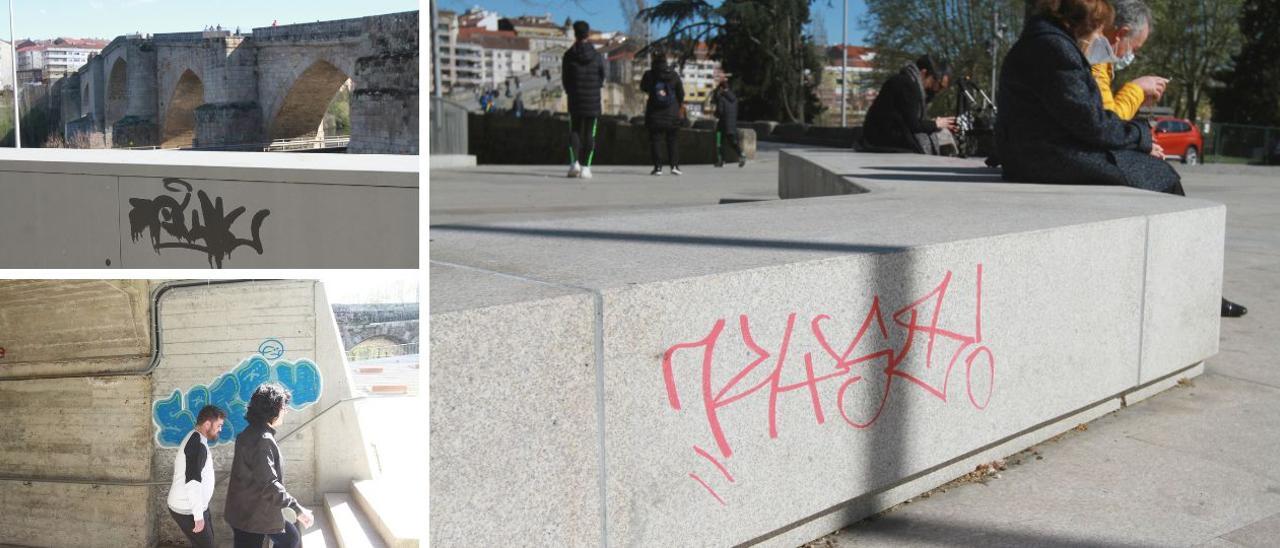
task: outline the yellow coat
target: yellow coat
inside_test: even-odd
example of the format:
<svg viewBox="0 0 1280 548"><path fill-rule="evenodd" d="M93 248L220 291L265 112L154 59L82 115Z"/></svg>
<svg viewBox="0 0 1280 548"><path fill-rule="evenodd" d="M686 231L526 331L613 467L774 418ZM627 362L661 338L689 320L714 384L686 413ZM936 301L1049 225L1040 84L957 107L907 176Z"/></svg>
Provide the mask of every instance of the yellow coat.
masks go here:
<svg viewBox="0 0 1280 548"><path fill-rule="evenodd" d="M1145 100L1145 94L1141 88L1132 82L1125 84L1118 92L1112 93L1113 65L1109 63L1099 63L1091 67L1091 72L1099 87L1104 109L1114 112L1120 119L1132 120Z"/></svg>

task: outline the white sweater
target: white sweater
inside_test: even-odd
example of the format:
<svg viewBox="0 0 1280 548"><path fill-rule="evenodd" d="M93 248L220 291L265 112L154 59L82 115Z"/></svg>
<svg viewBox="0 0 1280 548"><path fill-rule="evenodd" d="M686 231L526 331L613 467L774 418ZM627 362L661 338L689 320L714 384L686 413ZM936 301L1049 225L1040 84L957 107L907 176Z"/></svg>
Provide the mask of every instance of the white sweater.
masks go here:
<svg viewBox="0 0 1280 548"><path fill-rule="evenodd" d="M175 453L173 478L167 501L169 508L176 513L190 515L198 520L202 519L214 492L215 483L213 463L206 439L198 431L192 431L184 440L181 450Z"/></svg>

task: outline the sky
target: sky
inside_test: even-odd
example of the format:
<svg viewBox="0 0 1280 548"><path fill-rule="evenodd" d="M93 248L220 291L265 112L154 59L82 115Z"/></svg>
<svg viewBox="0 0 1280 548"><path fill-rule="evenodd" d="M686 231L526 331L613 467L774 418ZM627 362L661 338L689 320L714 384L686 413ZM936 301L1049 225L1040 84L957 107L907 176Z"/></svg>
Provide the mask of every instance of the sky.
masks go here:
<svg viewBox="0 0 1280 548"><path fill-rule="evenodd" d="M566 17L586 20L595 28L603 30L625 30L619 0L437 0L438 8L461 12L476 5L505 15L542 15L549 12L556 23L563 22ZM839 43L841 35L841 21L844 0L812 0L816 20L822 20L825 25L829 43ZM864 0L849 0L849 44L862 44L866 33L860 23L866 11ZM655 4L657 0L649 0L649 5ZM719 4L718 0L712 0L712 4Z"/></svg>
<svg viewBox="0 0 1280 548"><path fill-rule="evenodd" d="M15 31L17 39L28 38L42 39L56 36L111 39L122 34L201 31L208 26L218 25L233 30L238 26L246 33L253 27L267 27L276 19L281 25L358 17L419 9L418 0L221 0L213 2L189 0L13 0ZM1 36L7 41L9 20L7 5L0 5Z"/></svg>
<svg viewBox="0 0 1280 548"><path fill-rule="evenodd" d="M390 303L419 302L419 274L415 271L374 272L364 271L357 274L339 271L320 279L325 285L328 298L331 304L381 304Z"/></svg>

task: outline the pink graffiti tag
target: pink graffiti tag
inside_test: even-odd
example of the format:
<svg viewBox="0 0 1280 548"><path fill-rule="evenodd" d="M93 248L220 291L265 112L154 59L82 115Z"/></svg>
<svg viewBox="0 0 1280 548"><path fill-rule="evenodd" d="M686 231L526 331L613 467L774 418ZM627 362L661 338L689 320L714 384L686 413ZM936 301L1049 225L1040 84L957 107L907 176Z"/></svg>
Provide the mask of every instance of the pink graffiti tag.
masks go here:
<svg viewBox="0 0 1280 548"><path fill-rule="evenodd" d="M841 353L835 350L821 325L832 318L826 314L818 314L809 321L809 331L833 364L829 371L816 372L813 353L803 353L804 379L787 385L783 383L783 367L790 349L798 313L789 313L777 353L764 349L753 337L748 316L742 313L738 319L741 341L755 357L721 386L715 386L713 375L715 352L726 325L726 319L716 319L707 335L699 340L671 345L662 355L662 374L669 406L679 412L683 407L676 381L675 355L684 351L701 349L700 388L703 412L716 449L724 460L731 458L734 452L720 418L720 410L767 388L767 429L770 440L778 437L778 396L795 391L807 394L817 425L825 424L827 418L819 388L830 381L843 379L835 390L836 406L845 423L856 429L870 428L880 417L886 406L894 379L902 378L943 402L948 401L948 385L953 368L964 357L966 393L973 408L983 410L989 404L994 388L995 356L982 340L982 263L976 266L973 333L968 335L940 325L941 311L953 278L950 270L932 291L890 314L893 327L903 330L904 341L899 349L893 347L879 296L873 296L871 305L852 338ZM880 370L884 375L883 393L870 417L850 417L845 405L846 393L860 384L873 382L854 371L855 366L882 359L884 366ZM933 369L935 343L941 339L959 344L947 361L941 383L936 385L900 368L915 347L923 345L925 370ZM973 387L973 366L980 356L987 367L987 393L975 395ZM694 452L712 464L729 483L736 483L725 464L695 444ZM869 333L878 333L883 345L857 356L852 355ZM740 383L772 358L772 370L762 380L741 388ZM722 504L727 503L708 483L696 474L690 476Z"/></svg>

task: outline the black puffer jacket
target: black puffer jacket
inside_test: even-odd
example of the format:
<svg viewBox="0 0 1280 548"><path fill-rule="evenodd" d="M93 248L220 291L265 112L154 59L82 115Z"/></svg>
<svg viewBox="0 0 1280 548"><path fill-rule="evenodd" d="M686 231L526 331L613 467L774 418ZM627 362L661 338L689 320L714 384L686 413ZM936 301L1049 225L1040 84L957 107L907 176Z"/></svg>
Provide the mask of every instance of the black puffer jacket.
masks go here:
<svg viewBox="0 0 1280 548"><path fill-rule="evenodd" d="M645 119L646 127L652 129L667 129L676 128L682 125L681 109L683 105L685 92L680 77L667 63L664 59L659 59L650 70L646 71L642 77L641 86L642 91L649 95L646 105ZM664 101L659 98L659 91L672 94L670 100Z"/></svg>
<svg viewBox="0 0 1280 548"><path fill-rule="evenodd" d="M736 96L728 87L717 89L714 93L713 100L718 120L717 126L721 131L730 132L736 132L737 128L738 108L738 100Z"/></svg>
<svg viewBox="0 0 1280 548"><path fill-rule="evenodd" d="M601 90L605 80L605 71L603 58L589 42L576 42L564 55L562 67L562 83L567 96L569 112L574 115L599 117L602 113L601 100Z"/></svg>
<svg viewBox="0 0 1280 548"><path fill-rule="evenodd" d="M1028 21L1018 41L1006 56L1001 74L997 101L999 109L995 135L1005 179L1041 183L1122 185L1162 192L1180 188L1178 174L1164 161L1150 156L1152 137L1148 126L1141 122L1126 122L1103 108L1098 87L1085 57L1066 30L1050 20L1038 17Z"/></svg>

